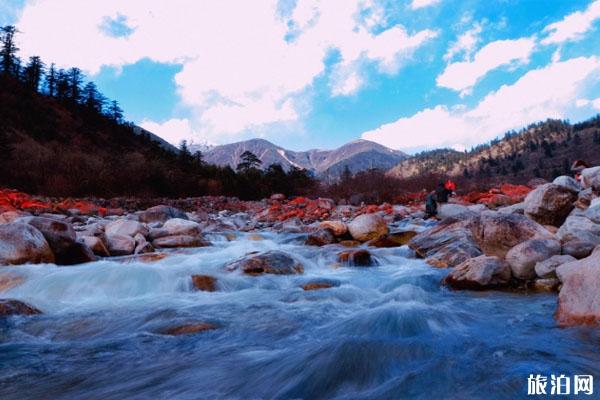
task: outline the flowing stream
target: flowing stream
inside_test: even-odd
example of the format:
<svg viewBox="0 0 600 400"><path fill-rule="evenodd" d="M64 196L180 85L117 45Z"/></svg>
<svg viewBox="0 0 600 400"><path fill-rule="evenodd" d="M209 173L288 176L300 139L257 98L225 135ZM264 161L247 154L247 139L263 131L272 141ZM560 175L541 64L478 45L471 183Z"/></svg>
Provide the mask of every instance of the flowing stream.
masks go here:
<svg viewBox="0 0 600 400"><path fill-rule="evenodd" d="M593 374L600 380L600 332L590 328L558 329L552 317L556 304L556 295L494 292L455 292L439 285L445 273L413 258L406 247L371 250L380 266L368 268L336 266L336 254L343 249L339 246L305 247L297 235L264 233L261 241L240 233L232 242L221 236L212 236L213 246L176 253L158 262L125 264L114 261L103 261L72 267L37 265L10 267L27 279L0 296L22 300L44 311L44 315L0 319L0 399L179 399L334 398L385 399L408 398L437 399L505 399L526 397L528 374ZM224 270L222 265L247 253L272 249L285 250L304 264L304 275L282 276L249 276ZM216 324L218 329L187 335L171 336L160 334L165 328L200 321ZM191 274L207 274L218 278L219 292L193 291ZM315 278L330 280L339 285L329 289L305 291L299 286Z"/></svg>

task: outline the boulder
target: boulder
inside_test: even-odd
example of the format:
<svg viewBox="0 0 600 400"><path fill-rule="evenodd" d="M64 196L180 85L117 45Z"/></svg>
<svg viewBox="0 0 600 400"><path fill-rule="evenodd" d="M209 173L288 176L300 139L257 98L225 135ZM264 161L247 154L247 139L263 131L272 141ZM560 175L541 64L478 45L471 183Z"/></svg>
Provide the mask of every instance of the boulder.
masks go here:
<svg viewBox="0 0 600 400"><path fill-rule="evenodd" d="M55 258L49 245L44 236L39 230L28 224L21 223L0 224L0 264L51 263L55 262Z"/></svg>
<svg viewBox="0 0 600 400"><path fill-rule="evenodd" d="M377 265L375 261L372 257L369 251L364 249L349 251L345 251L338 254L338 261L344 265L362 267L367 267Z"/></svg>
<svg viewBox="0 0 600 400"><path fill-rule="evenodd" d="M519 214L523 215L524 213L525 208L525 204L526 203L523 202L519 203L503 207L497 209L497 212L504 214Z"/></svg>
<svg viewBox="0 0 600 400"><path fill-rule="evenodd" d="M589 168L584 169L581 173L582 180L584 188L591 188L596 192L600 191L600 165L595 167Z"/></svg>
<svg viewBox="0 0 600 400"><path fill-rule="evenodd" d="M135 249L135 240L131 236L115 234L110 235L106 235L106 240L109 252L111 256L120 256L133 254Z"/></svg>
<svg viewBox="0 0 600 400"><path fill-rule="evenodd" d="M417 233L413 231L407 231L403 232L399 232L391 233L384 237L367 242L367 245L380 248L384 248L399 247L408 244L413 237L417 235Z"/></svg>
<svg viewBox="0 0 600 400"><path fill-rule="evenodd" d="M154 252L154 248L146 239L142 234L139 233L134 236L135 245L134 254L141 254L150 253Z"/></svg>
<svg viewBox="0 0 600 400"><path fill-rule="evenodd" d="M17 315L34 315L41 314L41 311L32 306L18 300L10 299L0 299L0 317L3 317Z"/></svg>
<svg viewBox="0 0 600 400"><path fill-rule="evenodd" d="M348 232L348 228L346 224L344 222L340 221L324 221L319 224L321 228L330 230L333 234L334 236L339 237L344 235Z"/></svg>
<svg viewBox="0 0 600 400"><path fill-rule="evenodd" d="M348 225L348 230L353 238L362 242L380 238L388 234L388 226L381 216L374 214L362 214L352 220Z"/></svg>
<svg viewBox="0 0 600 400"><path fill-rule="evenodd" d="M442 204L438 208L438 216L440 219L451 218L469 218L477 213L473 211L466 206L457 204L446 203Z"/></svg>
<svg viewBox="0 0 600 400"><path fill-rule="evenodd" d="M583 216L584 216L593 222L597 224L600 224L600 206L595 206L587 208L583 214Z"/></svg>
<svg viewBox="0 0 600 400"><path fill-rule="evenodd" d="M536 275L540 278L545 279L556 278L556 270L560 265L565 264L569 262L576 261L575 257L568 255L555 255L543 261L537 262L534 267Z"/></svg>
<svg viewBox="0 0 600 400"><path fill-rule="evenodd" d="M556 178L555 178L553 182L551 182L555 185L561 186L566 188L574 192L578 192L582 190L583 188L579 182L573 178L569 176L560 176Z"/></svg>
<svg viewBox="0 0 600 400"><path fill-rule="evenodd" d="M107 257L111 255L102 240L98 237L94 236L82 236L81 238L87 247L91 249L94 254L101 257Z"/></svg>
<svg viewBox="0 0 600 400"><path fill-rule="evenodd" d="M579 216L569 216L557 232L557 236L561 241L566 242L573 240L583 240L600 245L600 224L597 224L585 217Z"/></svg>
<svg viewBox="0 0 600 400"><path fill-rule="evenodd" d="M516 245L530 239L537 238L550 239L555 237L549 231L539 224L520 214L505 214L489 211L481 214L479 217L466 222L466 226L472 230L476 242L484 254L504 258L507 252Z"/></svg>
<svg viewBox="0 0 600 400"><path fill-rule="evenodd" d="M476 241L471 229L465 227L465 222L450 218L444 220L436 226L418 234L412 238L408 244L416 253L419 257L424 258L432 265L444 268L456 266L469 259L483 254Z"/></svg>
<svg viewBox="0 0 600 400"><path fill-rule="evenodd" d="M499 258L494 256L479 256L465 261L454 268L451 273L447 275L443 282L450 287L457 289L470 289L475 290L490 289L508 285L511 279L511 270L507 263Z"/></svg>
<svg viewBox="0 0 600 400"><path fill-rule="evenodd" d="M336 243L336 240L332 232L328 229L319 229L316 231L309 235L305 242L306 245L315 246L322 246L330 244Z"/></svg>
<svg viewBox="0 0 600 400"><path fill-rule="evenodd" d="M95 259L93 253L83 241L78 241L76 232L70 224L61 220L43 217L25 217L18 220L27 223L40 231L48 243L54 255L56 263L60 265L71 265L94 261Z"/></svg>
<svg viewBox="0 0 600 400"><path fill-rule="evenodd" d="M184 219L178 218L173 218L164 223L163 228L153 229L150 233L150 238L155 239L160 237L169 236L181 235L192 236L198 236L202 234L202 230L200 224L196 222Z"/></svg>
<svg viewBox="0 0 600 400"><path fill-rule="evenodd" d="M574 207L573 203L577 200L577 196L576 192L563 186L552 184L546 184L538 187L528 194L525 200L525 215L537 222L544 225L560 226Z"/></svg>
<svg viewBox="0 0 600 400"><path fill-rule="evenodd" d="M22 217L29 216L30 214L26 212L16 210L14 211L7 211L0 214L0 224L4 224L11 223L18 219Z"/></svg>
<svg viewBox="0 0 600 400"><path fill-rule="evenodd" d="M569 255L577 259L581 259L589 256L595 248L597 244L586 240L574 239L563 244L562 249L562 253L565 255Z"/></svg>
<svg viewBox="0 0 600 400"><path fill-rule="evenodd" d="M536 278L535 266L537 262L546 260L552 256L560 254L561 246L558 241L549 239L531 239L517 245L510 250L506 255L506 261L510 266L513 276L524 280Z"/></svg>
<svg viewBox="0 0 600 400"><path fill-rule="evenodd" d="M192 278L192 283L195 289L200 291L204 291L213 292L217 290L216 285L217 280L214 277L206 275L192 275L191 280Z"/></svg>
<svg viewBox="0 0 600 400"><path fill-rule="evenodd" d="M226 265L225 268L230 271L240 270L249 275L272 274L280 275L297 274L302 274L305 268L291 256L281 251L273 250L260 253L251 253L233 262Z"/></svg>
<svg viewBox="0 0 600 400"><path fill-rule="evenodd" d="M557 268L556 272L562 283L562 287L559 294L557 311L555 315L558 322L561 326L570 326L583 324L596 325L600 322L600 252L596 252L584 259L564 264Z"/></svg>
<svg viewBox="0 0 600 400"><path fill-rule="evenodd" d="M123 235L133 237L137 235L138 233L144 236L148 235L148 227L145 225L137 221L125 219L120 219L110 223L105 227L105 231L107 235Z"/></svg>
<svg viewBox="0 0 600 400"><path fill-rule="evenodd" d="M159 205L150 208L144 211L139 214L139 218L140 222L148 223L155 222L165 222L168 220L173 218L188 219L187 215L182 211L176 208L169 206L163 205Z"/></svg>

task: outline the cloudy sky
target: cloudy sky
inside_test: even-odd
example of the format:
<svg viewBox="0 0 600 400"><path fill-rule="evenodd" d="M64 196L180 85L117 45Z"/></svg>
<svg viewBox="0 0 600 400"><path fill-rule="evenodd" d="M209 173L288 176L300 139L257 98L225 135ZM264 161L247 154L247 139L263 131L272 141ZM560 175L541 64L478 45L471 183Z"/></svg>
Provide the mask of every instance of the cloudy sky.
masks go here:
<svg viewBox="0 0 600 400"><path fill-rule="evenodd" d="M183 139L219 144L260 136L290 149L331 148L361 137L409 152L444 146L463 148L482 143L513 129L547 118L565 118L576 122L600 112L600 0L235 0L0 0L0 24L15 24L21 32L19 42L22 56L39 55L48 63L81 67L106 95L120 101L129 119L177 144Z"/></svg>

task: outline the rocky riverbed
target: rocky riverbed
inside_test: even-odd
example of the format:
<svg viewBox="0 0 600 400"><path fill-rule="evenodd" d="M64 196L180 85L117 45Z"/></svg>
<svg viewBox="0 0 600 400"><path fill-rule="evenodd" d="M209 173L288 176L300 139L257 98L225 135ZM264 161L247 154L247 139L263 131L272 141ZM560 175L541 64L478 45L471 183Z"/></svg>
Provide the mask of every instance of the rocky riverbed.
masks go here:
<svg viewBox="0 0 600 400"><path fill-rule="evenodd" d="M210 397L388 397L393 393L445 395L449 387L458 387L456 397L468 397L498 385L516 396L524 393L528 373L597 373L596 343L600 287L600 166L583 171L583 185L566 176L551 183L535 182L528 187L508 185L485 193L465 195L440 208L440 221L425 220L418 196L401 205L340 205L329 199L285 198L279 195L257 203L217 197L165 201L137 211L141 201L120 199L110 201L36 198L12 191L2 191L0 224L0 329L1 363L10 366L0 374L1 398L38 397L49 393L56 397L189 397L198 390Z"/></svg>

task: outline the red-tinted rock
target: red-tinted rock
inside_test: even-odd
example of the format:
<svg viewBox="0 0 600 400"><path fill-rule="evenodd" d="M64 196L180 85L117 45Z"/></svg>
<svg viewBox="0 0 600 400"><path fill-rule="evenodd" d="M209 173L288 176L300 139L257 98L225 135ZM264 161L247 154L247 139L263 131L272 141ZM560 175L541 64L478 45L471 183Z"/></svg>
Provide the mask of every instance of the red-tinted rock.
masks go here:
<svg viewBox="0 0 600 400"><path fill-rule="evenodd" d="M25 303L18 300L10 299L0 299L0 317L3 317L17 315L34 315L41 314L41 311Z"/></svg>
<svg viewBox="0 0 600 400"><path fill-rule="evenodd" d="M203 291L213 292L217 290L216 285L217 280L213 277L205 275L192 275L192 283L195 289Z"/></svg>

